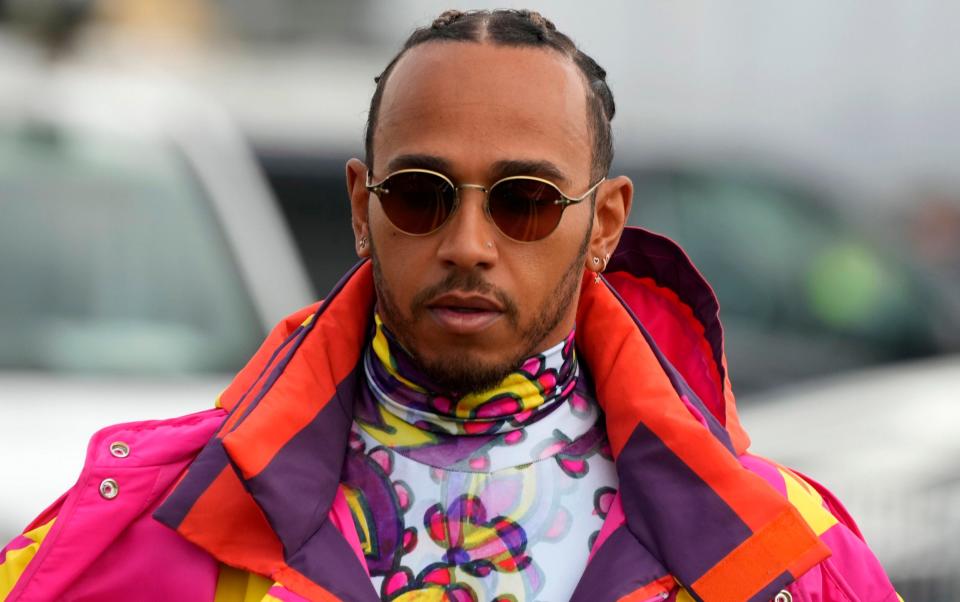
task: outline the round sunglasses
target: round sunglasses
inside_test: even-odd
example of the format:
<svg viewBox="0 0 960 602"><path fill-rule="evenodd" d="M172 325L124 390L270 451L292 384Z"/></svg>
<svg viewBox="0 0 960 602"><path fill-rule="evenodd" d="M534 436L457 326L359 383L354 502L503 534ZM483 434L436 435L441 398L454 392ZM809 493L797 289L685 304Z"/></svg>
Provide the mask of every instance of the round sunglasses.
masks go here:
<svg viewBox="0 0 960 602"><path fill-rule="evenodd" d="M513 176L501 179L488 188L475 184L455 184L443 174L425 169L402 169L392 173L376 184L372 183L369 170L366 188L377 196L388 219L398 229L409 235L421 236L433 233L446 223L459 204L459 190L465 188L478 189L486 194L485 212L498 229L510 239L521 242L531 242L543 239L556 229L566 208L587 198L606 178L602 178L579 197L567 197L553 182L533 176Z"/></svg>

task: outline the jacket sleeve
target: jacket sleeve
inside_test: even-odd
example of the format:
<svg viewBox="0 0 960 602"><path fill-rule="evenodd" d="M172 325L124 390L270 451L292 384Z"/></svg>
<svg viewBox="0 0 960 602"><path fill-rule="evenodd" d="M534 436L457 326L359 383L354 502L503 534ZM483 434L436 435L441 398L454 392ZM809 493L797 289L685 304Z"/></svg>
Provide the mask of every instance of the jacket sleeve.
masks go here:
<svg viewBox="0 0 960 602"><path fill-rule="evenodd" d="M879 561L867 545L854 521L836 498L822 486L770 460L748 454L740 458L742 464L774 486L797 510L810 527L831 550L832 554L789 586L787 590L795 601L842 602L896 602L900 599Z"/></svg>
<svg viewBox="0 0 960 602"><path fill-rule="evenodd" d="M55 518L48 522L24 533L16 538L0 551L0 600L5 600L16 584L39 549L44 539L54 524Z"/></svg>
<svg viewBox="0 0 960 602"><path fill-rule="evenodd" d="M45 510L26 528L22 534L16 537L0 551L0 601L5 600L15 587L33 559L37 554L43 542L54 525L58 514L67 494L65 494Z"/></svg>

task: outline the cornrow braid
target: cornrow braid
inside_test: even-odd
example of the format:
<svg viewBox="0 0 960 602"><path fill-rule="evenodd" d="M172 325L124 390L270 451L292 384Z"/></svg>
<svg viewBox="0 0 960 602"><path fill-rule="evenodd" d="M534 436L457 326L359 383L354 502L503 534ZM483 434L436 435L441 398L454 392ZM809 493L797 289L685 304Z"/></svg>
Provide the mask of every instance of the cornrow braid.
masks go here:
<svg viewBox="0 0 960 602"><path fill-rule="evenodd" d="M586 81L588 122L593 140L592 179L597 179L607 174L613 159L613 143L610 123L616 113L613 95L606 81L606 71L591 57L579 49L570 37L556 29L554 24L537 12L528 10L500 9L464 11L447 10L434 19L430 26L415 29L381 74L374 78L376 88L372 97L365 132L365 152L367 166L373 166L373 139L385 84L396 63L408 50L423 43L435 41L466 42L485 42L509 46L526 46L551 48L570 58L579 69Z"/></svg>
<svg viewBox="0 0 960 602"><path fill-rule="evenodd" d="M435 29L439 29L448 25L463 16L466 13L456 10L447 10L437 17L430 26Z"/></svg>

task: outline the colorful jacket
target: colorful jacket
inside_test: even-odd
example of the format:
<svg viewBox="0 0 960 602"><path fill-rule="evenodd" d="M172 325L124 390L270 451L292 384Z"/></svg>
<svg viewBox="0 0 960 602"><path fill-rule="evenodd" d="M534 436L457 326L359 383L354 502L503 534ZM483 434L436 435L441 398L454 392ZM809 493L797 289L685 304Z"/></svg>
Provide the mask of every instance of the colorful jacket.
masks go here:
<svg viewBox="0 0 960 602"><path fill-rule="evenodd" d="M12 600L261 600L377 601L339 481L359 378L361 353L368 341L374 296L371 265L362 262L322 301L282 321L218 400L217 408L182 418L111 426L94 435L79 482L0 553L0 596ZM628 228L600 286L584 278L577 317L577 347L594 377L618 471L619 490L572 600L580 602L665 600L721 602L772 600L893 602L899 598L851 519L832 495L815 482L748 452L749 440L739 422L725 362L717 302L710 288L679 248L664 237ZM401 600L445 600L443 584L431 584Z"/></svg>

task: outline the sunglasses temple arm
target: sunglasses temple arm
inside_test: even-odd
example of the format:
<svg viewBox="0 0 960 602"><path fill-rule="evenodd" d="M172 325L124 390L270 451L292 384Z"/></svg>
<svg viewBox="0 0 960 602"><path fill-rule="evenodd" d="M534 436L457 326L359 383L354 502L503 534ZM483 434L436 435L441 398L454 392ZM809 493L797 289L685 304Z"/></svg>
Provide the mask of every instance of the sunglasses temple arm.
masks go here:
<svg viewBox="0 0 960 602"><path fill-rule="evenodd" d="M588 189L584 194L579 197L567 197L561 193L561 198L554 203L557 204L567 206L581 202L596 190L606 179L606 177L602 178Z"/></svg>

